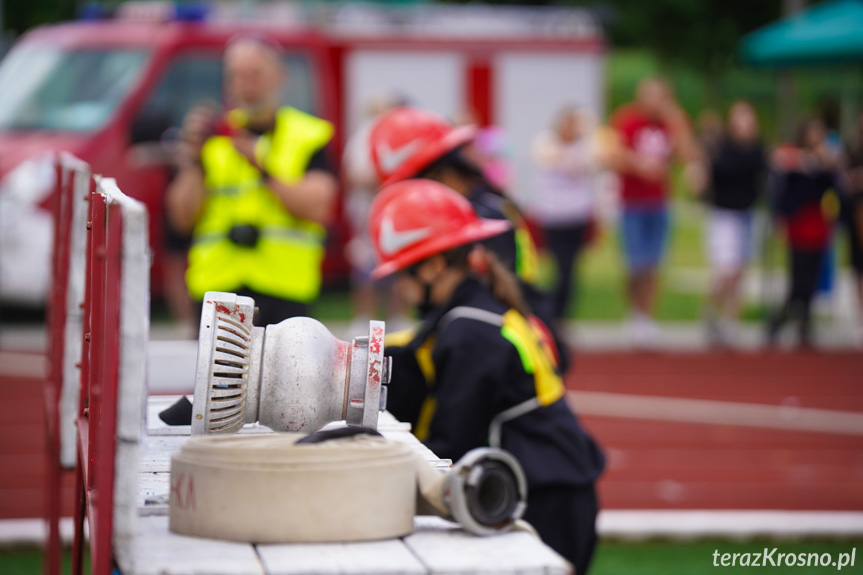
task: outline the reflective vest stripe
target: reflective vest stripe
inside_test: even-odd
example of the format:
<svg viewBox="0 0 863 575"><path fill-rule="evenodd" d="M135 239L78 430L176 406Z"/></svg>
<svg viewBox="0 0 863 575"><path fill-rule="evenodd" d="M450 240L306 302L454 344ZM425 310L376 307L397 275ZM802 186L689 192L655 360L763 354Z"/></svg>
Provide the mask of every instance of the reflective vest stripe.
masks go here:
<svg viewBox="0 0 863 575"><path fill-rule="evenodd" d="M528 284L532 284L536 282L538 274L538 266L536 250L529 232L526 228L515 229L516 257L516 273L518 277Z"/></svg>
<svg viewBox="0 0 863 575"><path fill-rule="evenodd" d="M504 423L515 419L542 407L538 399L535 397L527 400L499 413L493 418L489 428L489 436L488 441L490 447L500 447L502 427Z"/></svg>
<svg viewBox="0 0 863 575"><path fill-rule="evenodd" d="M515 270L517 277L526 283L531 284L536 282L538 274L538 253L525 220L512 202L506 200L503 204L503 213L512 224L514 232L515 250Z"/></svg>
<svg viewBox="0 0 863 575"><path fill-rule="evenodd" d="M435 371L432 357L432 353L436 340L433 335L424 342L416 352L416 356L419 367L425 378L426 382L430 389L430 393L425 398L421 407L415 431L415 435L420 441L424 441L428 437L432 420L437 407L436 398L433 392L435 381Z"/></svg>
<svg viewBox="0 0 863 575"><path fill-rule="evenodd" d="M441 317L437 325L437 330L442 331L448 324L457 319L465 318L472 319L493 325L498 327L503 326L503 316L486 310L465 306L459 306L454 308Z"/></svg>
<svg viewBox="0 0 863 575"><path fill-rule="evenodd" d="M265 228L260 231L261 237L274 238L283 238L311 243L319 246L325 239L325 234L317 231L287 228L281 229ZM227 233L205 233L193 238L194 243L219 241L227 238Z"/></svg>

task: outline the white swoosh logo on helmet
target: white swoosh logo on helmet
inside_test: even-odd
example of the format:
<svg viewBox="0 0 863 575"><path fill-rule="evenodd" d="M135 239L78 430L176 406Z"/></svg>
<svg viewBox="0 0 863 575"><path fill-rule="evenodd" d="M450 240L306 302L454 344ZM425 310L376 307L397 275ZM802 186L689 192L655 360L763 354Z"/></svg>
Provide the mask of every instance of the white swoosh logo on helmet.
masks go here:
<svg viewBox="0 0 863 575"><path fill-rule="evenodd" d="M382 223L379 235L379 246L382 253L386 255L391 255L431 235L431 228L421 228L410 230L399 231L395 230L391 217L387 217Z"/></svg>
<svg viewBox="0 0 863 575"><path fill-rule="evenodd" d="M413 140L403 145L394 151L387 142L380 142L377 147L377 152L379 163L385 172L390 173L394 171L406 161L410 157L415 154L418 148L422 146L421 140Z"/></svg>

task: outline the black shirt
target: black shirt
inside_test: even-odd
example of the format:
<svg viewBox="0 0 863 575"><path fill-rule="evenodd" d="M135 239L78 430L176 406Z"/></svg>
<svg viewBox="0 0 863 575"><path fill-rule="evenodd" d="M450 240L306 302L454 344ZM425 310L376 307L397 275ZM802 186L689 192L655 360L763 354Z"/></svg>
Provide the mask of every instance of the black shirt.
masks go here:
<svg viewBox="0 0 863 575"><path fill-rule="evenodd" d="M477 183L472 188L467 198L470 202L479 217L486 219L505 220L509 219L505 211L508 200L489 190L481 183ZM496 255L500 262L509 270L516 274L517 251L514 227L501 234L484 240L480 243Z"/></svg>
<svg viewBox="0 0 863 575"><path fill-rule="evenodd" d="M311 157L306 167L306 172L314 170L318 170L326 172L334 176L338 177L337 171L334 164L331 160L330 145L328 144L317 150Z"/></svg>
<svg viewBox="0 0 863 575"><path fill-rule="evenodd" d="M767 167L766 152L762 143L758 141L747 144L736 142L726 137L719 144L711 159L711 178L710 201L715 207L737 211L744 211L752 208L761 192Z"/></svg>

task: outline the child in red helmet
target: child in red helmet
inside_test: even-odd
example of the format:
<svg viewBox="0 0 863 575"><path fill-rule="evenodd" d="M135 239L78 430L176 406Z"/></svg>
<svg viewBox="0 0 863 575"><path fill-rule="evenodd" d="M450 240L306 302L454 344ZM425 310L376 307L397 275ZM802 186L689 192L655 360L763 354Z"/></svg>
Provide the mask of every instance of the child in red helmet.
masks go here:
<svg viewBox="0 0 863 575"><path fill-rule="evenodd" d="M529 489L526 518L548 545L572 562L579 574L586 573L596 544L595 524L598 505L594 485L604 466L604 457L595 442L580 426L565 399L565 391L550 340L531 318L515 279L489 252L475 244L507 232L509 221L480 218L465 198L440 183L427 180L406 180L387 187L378 194L369 212L372 241L380 262L372 276L378 278L397 273L406 297L421 311L423 322L417 333L396 342L388 338L387 353L393 356L393 373L387 406L398 418L412 423L416 435L441 457L456 460L472 448L491 445L510 451L524 467ZM472 270L481 268L484 278Z"/></svg>
<svg viewBox="0 0 863 575"><path fill-rule="evenodd" d="M479 216L487 219L509 221L510 229L483 241L483 246L495 254L498 260L517 277L526 300L531 309L552 331L563 371L569 365L568 350L564 340L556 333L559 327L553 299L535 287L538 264L536 250L524 219L515 204L507 198L484 177L480 168L473 164L464 148L476 139L477 127L472 125L454 126L438 115L425 110L409 107L399 107L384 114L375 122L370 134L370 146L372 161L382 186L386 186L411 178L427 178L444 184L466 198Z"/></svg>

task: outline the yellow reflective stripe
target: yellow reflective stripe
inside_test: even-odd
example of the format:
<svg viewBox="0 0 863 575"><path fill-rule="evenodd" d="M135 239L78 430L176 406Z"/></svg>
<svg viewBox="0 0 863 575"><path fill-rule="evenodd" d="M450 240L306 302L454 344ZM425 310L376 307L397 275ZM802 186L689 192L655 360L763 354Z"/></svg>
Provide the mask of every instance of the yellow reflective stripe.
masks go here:
<svg viewBox="0 0 863 575"><path fill-rule="evenodd" d="M841 207L839 197L834 188L831 188L825 192L821 200L821 209L822 213L827 219L832 221L838 219Z"/></svg>
<svg viewBox="0 0 863 575"><path fill-rule="evenodd" d="M527 346L511 326L504 325L501 330L501 335L512 343L519 354L523 367L528 374L534 374L534 363L530 352L527 348Z"/></svg>
<svg viewBox="0 0 863 575"><path fill-rule="evenodd" d="M538 273L538 266L536 250L529 232L526 228L515 229L516 257L516 272L518 277L527 283L535 283Z"/></svg>
<svg viewBox="0 0 863 575"><path fill-rule="evenodd" d="M504 315L504 326L501 331L502 335L512 342L518 351L526 372L534 375L536 395L541 406L549 405L564 396L565 391L561 377L554 368L552 360L542 347L539 337L523 316L514 310L509 310Z"/></svg>
<svg viewBox="0 0 863 575"><path fill-rule="evenodd" d="M435 370L432 358L432 354L435 344L435 337L431 336L418 348L415 354L418 364L429 388L429 392L424 399L417 422L416 427L413 431L414 435L422 442L428 437L432 420L436 411L436 399L433 392L436 377Z"/></svg>
<svg viewBox="0 0 863 575"><path fill-rule="evenodd" d="M419 441L423 441L428 438L430 431L430 426L436 410L436 399L434 395L430 394L425 398L420 410L420 412L415 429L412 431Z"/></svg>
<svg viewBox="0 0 863 575"><path fill-rule="evenodd" d="M413 340L416 335L416 328L410 328L394 332L386 332L384 342L385 347L404 347Z"/></svg>
<svg viewBox="0 0 863 575"><path fill-rule="evenodd" d="M506 200L503 204L504 214L511 223L513 228L516 254L515 269L516 275L525 282L531 284L536 281L538 274L538 253L524 218L512 202Z"/></svg>
<svg viewBox="0 0 863 575"><path fill-rule="evenodd" d="M428 437L431 423L436 410L436 399L432 391L435 380L435 371L432 359L432 353L435 341L433 335L422 344L415 354L417 363L429 389L429 393L424 398L413 434L422 442ZM411 328L399 331L385 334L385 346L403 347L410 343L416 335L417 328Z"/></svg>
<svg viewBox="0 0 863 575"><path fill-rule="evenodd" d="M429 387L433 386L436 379L435 371L432 354L435 344L435 338L432 336L425 341L416 352L416 356L419 367L424 376Z"/></svg>

